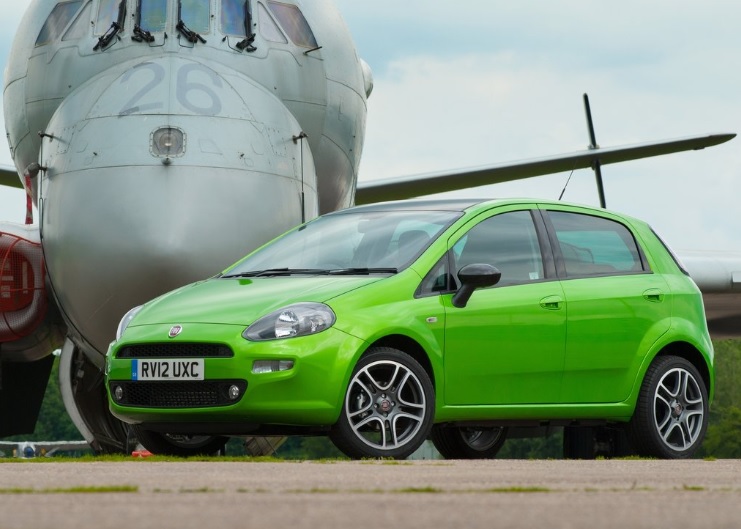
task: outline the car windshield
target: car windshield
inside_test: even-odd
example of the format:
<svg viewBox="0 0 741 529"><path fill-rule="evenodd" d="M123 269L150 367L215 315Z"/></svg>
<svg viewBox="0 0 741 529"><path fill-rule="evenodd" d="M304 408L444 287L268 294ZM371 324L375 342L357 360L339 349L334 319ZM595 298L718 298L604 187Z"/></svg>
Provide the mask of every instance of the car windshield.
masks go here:
<svg viewBox="0 0 741 529"><path fill-rule="evenodd" d="M441 211L397 211L350 212L321 217L300 227L254 253L225 273L224 277L308 274L348 274L394 273L408 267L448 225L461 216L461 212Z"/></svg>

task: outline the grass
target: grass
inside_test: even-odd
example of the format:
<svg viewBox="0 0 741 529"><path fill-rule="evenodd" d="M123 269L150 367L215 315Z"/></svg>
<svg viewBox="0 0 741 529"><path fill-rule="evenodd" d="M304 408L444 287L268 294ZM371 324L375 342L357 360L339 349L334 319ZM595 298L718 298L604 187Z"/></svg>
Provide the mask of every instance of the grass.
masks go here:
<svg viewBox="0 0 741 529"><path fill-rule="evenodd" d="M61 488L48 488L44 489L24 488L8 488L0 489L0 494L79 494L102 493L135 493L139 491L139 486L133 486L125 485L123 486L77 486Z"/></svg>

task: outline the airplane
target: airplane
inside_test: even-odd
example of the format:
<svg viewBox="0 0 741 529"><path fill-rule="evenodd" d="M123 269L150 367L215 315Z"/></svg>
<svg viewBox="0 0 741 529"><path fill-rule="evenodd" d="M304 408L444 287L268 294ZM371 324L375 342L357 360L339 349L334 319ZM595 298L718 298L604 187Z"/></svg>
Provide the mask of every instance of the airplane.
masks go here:
<svg viewBox="0 0 741 529"><path fill-rule="evenodd" d="M0 183L25 190L28 198L27 224L0 223L0 382L0 437L33 431L52 363L51 351L61 346L60 388L67 411L87 443L97 452L128 452L133 441L127 429L108 412L102 374L105 354L119 320L129 309L174 288L211 275L278 234L317 215L357 204L483 185L713 146L730 140L735 134L712 134L616 147L599 147L593 137L587 150L536 159L370 182L357 182L364 139L368 97L374 88L371 67L358 57L349 30L332 0L32 0L18 29L4 77L5 127L15 167L0 169ZM716 260L712 269L702 256L689 263L699 285L714 296L739 295L741 262ZM729 333L741 330L734 300L720 317ZM279 441L251 438L252 453L270 453ZM173 443L191 442L173 435Z"/></svg>
<svg viewBox="0 0 741 529"><path fill-rule="evenodd" d="M58 452L77 452L90 450L90 445L85 441L63 441L41 442L32 441L12 442L6 442L0 441L0 455L4 454L4 450L9 450L13 457L24 459L28 459L41 456L46 457L50 457L54 455Z"/></svg>

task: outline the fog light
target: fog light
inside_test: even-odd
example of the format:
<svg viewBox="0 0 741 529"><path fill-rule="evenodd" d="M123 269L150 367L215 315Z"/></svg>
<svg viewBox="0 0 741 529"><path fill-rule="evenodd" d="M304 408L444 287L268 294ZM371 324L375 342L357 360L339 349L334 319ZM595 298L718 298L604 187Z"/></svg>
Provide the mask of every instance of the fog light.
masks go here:
<svg viewBox="0 0 741 529"><path fill-rule="evenodd" d="M237 400L240 396L240 390L238 386L236 385L231 385L228 390L228 396L230 400Z"/></svg>
<svg viewBox="0 0 741 529"><path fill-rule="evenodd" d="M116 400L120 402L123 398L123 388L120 386L116 386L114 389L114 396Z"/></svg>
<svg viewBox="0 0 741 529"><path fill-rule="evenodd" d="M253 363L252 374L260 374L278 372L290 370L294 367L294 361L290 360L258 360Z"/></svg>

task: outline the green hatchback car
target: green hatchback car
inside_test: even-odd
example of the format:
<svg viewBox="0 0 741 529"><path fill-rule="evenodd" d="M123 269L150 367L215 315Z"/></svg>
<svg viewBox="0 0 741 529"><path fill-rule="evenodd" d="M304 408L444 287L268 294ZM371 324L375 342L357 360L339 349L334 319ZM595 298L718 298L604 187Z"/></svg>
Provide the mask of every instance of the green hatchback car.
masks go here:
<svg viewBox="0 0 741 529"><path fill-rule="evenodd" d="M496 454L506 437L547 433L550 428L565 427L567 454L580 454L579 444L597 439L594 432L613 432L606 438L614 449L623 438L633 453L663 458L690 458L705 437L714 381L713 352L699 290L670 251L645 222L600 209L536 200L432 200L396 202L357 207L321 216L263 246L217 276L178 289L126 313L106 357L106 383L111 413L132 426L141 443L152 452L183 455L220 450L229 436L327 435L347 456L406 458L428 437L446 458L491 458Z"/></svg>

